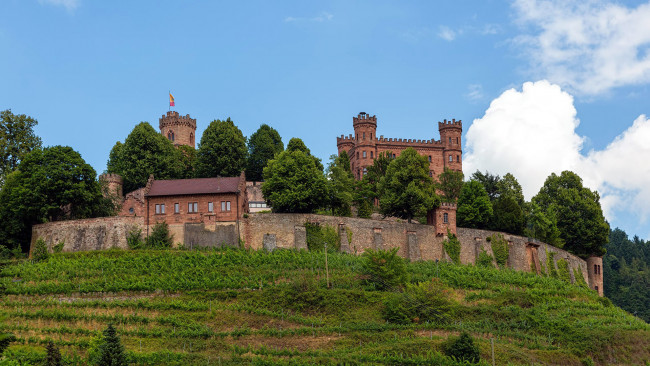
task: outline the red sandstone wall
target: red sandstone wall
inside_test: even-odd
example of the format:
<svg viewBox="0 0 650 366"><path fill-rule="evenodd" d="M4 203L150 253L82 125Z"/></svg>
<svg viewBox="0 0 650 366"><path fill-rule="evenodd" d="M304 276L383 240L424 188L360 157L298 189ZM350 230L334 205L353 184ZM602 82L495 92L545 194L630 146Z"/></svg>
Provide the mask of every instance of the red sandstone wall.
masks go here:
<svg viewBox="0 0 650 366"><path fill-rule="evenodd" d="M226 221L237 221L237 194L233 193L226 193L224 194L201 195L163 196L149 197L148 209L149 221L150 226L156 223L165 222L170 225L174 224L193 223L203 223L207 224ZM192 213L188 212L188 202L198 202L198 213ZM155 209L156 204L165 204L165 214L156 214ZM221 201L230 201L230 211L221 211ZM214 202L213 212L208 212L208 202ZM174 213L174 204L179 203L179 213ZM239 214L242 215L243 205L242 199L240 199L240 205Z"/></svg>

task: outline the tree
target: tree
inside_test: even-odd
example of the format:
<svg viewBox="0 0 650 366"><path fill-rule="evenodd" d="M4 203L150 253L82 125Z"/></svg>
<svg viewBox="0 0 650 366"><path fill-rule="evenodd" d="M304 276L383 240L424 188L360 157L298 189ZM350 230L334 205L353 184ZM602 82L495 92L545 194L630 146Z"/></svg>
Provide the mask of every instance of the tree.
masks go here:
<svg viewBox="0 0 650 366"><path fill-rule="evenodd" d="M45 222L66 219L76 219L106 215L104 200L99 184L95 179L96 174L93 168L84 161L80 154L69 147L55 146L33 151L25 156L15 171L9 175L0 195L0 242L11 247L22 246L23 252L28 250L32 225Z"/></svg>
<svg viewBox="0 0 650 366"><path fill-rule="evenodd" d="M112 324L109 324L107 328L104 330L102 342L99 346L98 366L124 366L128 365L127 356L118 336L115 329Z"/></svg>
<svg viewBox="0 0 650 366"><path fill-rule="evenodd" d="M33 129L38 123L37 120L23 114L19 115L15 115L9 110L0 111L0 188L8 174L15 170L18 165L24 157L33 150L41 148L42 143L40 137L36 136Z"/></svg>
<svg viewBox="0 0 650 366"><path fill-rule="evenodd" d="M264 183L261 188L264 196L274 212L295 213L312 213L318 208L326 206L328 194L327 182L323 173L316 165L316 159L301 150L292 150L287 149L279 154L273 159L269 161L263 172Z"/></svg>
<svg viewBox="0 0 650 366"><path fill-rule="evenodd" d="M54 344L51 340L47 342L46 351L46 358L45 362L46 366L61 366L62 364L62 358L59 350Z"/></svg>
<svg viewBox="0 0 650 366"><path fill-rule="evenodd" d="M280 134L277 131L266 124L262 124L256 132L251 135L248 141L248 157L246 167L246 176L248 180L255 181L261 181L263 177L263 169L267 164L269 160L273 159L275 155L283 151L284 147Z"/></svg>
<svg viewBox="0 0 650 366"><path fill-rule="evenodd" d="M527 226L525 230L525 235L538 239L548 244L561 248L565 245L560 237L560 233L557 227L557 224L553 217L549 217L535 202L531 202L528 206L528 212L526 213L527 221Z"/></svg>
<svg viewBox="0 0 650 366"><path fill-rule="evenodd" d="M401 153L399 157L390 162L385 176L379 183L378 188L380 199L380 208L383 215L399 217L405 219L410 223L413 217L425 215L427 211L434 208L440 202L429 174L429 163L426 157L420 155L412 148L408 148Z"/></svg>
<svg viewBox="0 0 650 366"><path fill-rule="evenodd" d="M183 163L184 159L181 152L173 146L172 142L154 130L148 122L142 122L136 125L123 144L119 141L115 144L110 153L107 165L107 172L121 175L124 181L123 187L125 192L129 192L145 186L151 173L158 179L181 179L185 174Z"/></svg>
<svg viewBox="0 0 650 366"><path fill-rule="evenodd" d="M198 148L195 171L196 177L238 176L245 167L247 151L246 146L246 139L240 130L229 117L226 121L216 120L212 121L206 129L203 134Z"/></svg>
<svg viewBox="0 0 650 366"><path fill-rule="evenodd" d="M493 175L488 172L482 173L478 170L471 175L471 180L477 181L482 184L491 202L498 197L498 187L497 185L501 178L497 175Z"/></svg>
<svg viewBox="0 0 650 366"><path fill-rule="evenodd" d="M302 140L298 138L292 138L287 145L287 151L300 151L304 152L307 156L311 157L315 162L316 167L322 172L324 168L322 163L320 159L312 155L310 151L306 146Z"/></svg>
<svg viewBox="0 0 650 366"><path fill-rule="evenodd" d="M173 244L173 235L170 234L168 225L165 221L161 223L157 223L152 230L152 232L146 239L145 244L146 248L157 249L162 249L171 248Z"/></svg>
<svg viewBox="0 0 650 366"><path fill-rule="evenodd" d="M189 178L194 178L194 167L196 163L196 151L193 147L185 145L180 145L176 147L180 153L180 157L181 159L180 163L181 167L181 174L180 178L188 179Z"/></svg>
<svg viewBox="0 0 650 366"><path fill-rule="evenodd" d="M438 180L436 184L436 188L442 193L442 200L446 202L456 202L460 194L463 184L463 175L462 171L454 171L446 167L443 172L438 176Z"/></svg>
<svg viewBox="0 0 650 366"><path fill-rule="evenodd" d="M510 173L505 174L496 184L498 196L499 198L505 196L512 197L516 202L522 210L525 202L522 188L515 177Z"/></svg>
<svg viewBox="0 0 650 366"><path fill-rule="evenodd" d="M339 156L333 155L330 157L331 161L328 167L327 172L329 187L328 191L330 194L330 206L334 215L341 216L351 216L351 206L353 198L355 184L353 176L349 169L349 158L344 150Z"/></svg>
<svg viewBox="0 0 650 366"><path fill-rule="evenodd" d="M493 211L488 195L480 181L471 180L463 185L458 201L457 218L458 226L472 228L486 228Z"/></svg>
<svg viewBox="0 0 650 366"><path fill-rule="evenodd" d="M497 192L497 197L492 200L493 208L493 214L490 220L490 229L498 231L503 231L518 235L522 235L526 226L525 207L525 202L521 185L512 174L508 173L496 182Z"/></svg>
<svg viewBox="0 0 650 366"><path fill-rule="evenodd" d="M467 332L463 332L458 338L450 337L443 347L446 355L454 358L459 361L465 361L471 363L477 363L480 359L479 347L474 344L474 340Z"/></svg>
<svg viewBox="0 0 650 366"><path fill-rule="evenodd" d="M357 208L357 213L359 217L370 218L372 213L375 200L379 200L378 186L379 182L385 175L389 165L392 160L392 153L389 151L379 153L373 163L373 165L367 168L367 174L365 174L361 180L356 181L355 188L354 201Z"/></svg>
<svg viewBox="0 0 650 366"><path fill-rule="evenodd" d="M601 256L605 253L605 246L608 242L609 226L604 218L600 204L598 193L582 186L582 179L575 173L568 171L563 171L559 176L553 173L547 178L543 186L533 200L551 219L555 220L561 238L565 243L564 248L574 254L584 258L592 255Z"/></svg>

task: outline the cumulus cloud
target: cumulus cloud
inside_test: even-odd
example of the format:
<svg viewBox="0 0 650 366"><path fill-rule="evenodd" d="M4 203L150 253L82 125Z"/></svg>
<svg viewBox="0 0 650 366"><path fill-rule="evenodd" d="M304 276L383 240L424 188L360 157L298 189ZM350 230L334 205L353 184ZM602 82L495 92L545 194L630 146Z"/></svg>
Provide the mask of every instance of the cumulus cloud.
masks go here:
<svg viewBox="0 0 650 366"><path fill-rule="evenodd" d="M599 94L620 86L646 83L650 81L650 3L641 4L636 8L630 8L601 0L578 1L574 0L515 0L514 5L518 22L525 26L530 26L531 32L516 39L516 43L522 48L531 61L533 67L541 76L574 92L587 95Z"/></svg>
<svg viewBox="0 0 650 366"><path fill-rule="evenodd" d="M333 14L326 12L322 12L318 15L313 17L293 17L289 16L284 19L285 22L322 22L329 21L333 19Z"/></svg>
<svg viewBox="0 0 650 366"><path fill-rule="evenodd" d="M440 26L437 35L441 38L447 41L452 41L456 38L457 34L455 31L450 28L446 26Z"/></svg>
<svg viewBox="0 0 650 366"><path fill-rule="evenodd" d="M515 175L520 182L527 200L537 194L548 175L570 169L582 177L585 185L599 192L606 218L611 220L619 210L632 208L639 213L640 220L645 220L650 211L650 143L650 119L643 115L639 116L628 129L602 150L596 150L582 154L584 138L575 132L580 122L577 118L572 96L556 85L544 80L524 83L521 91L513 89L507 90L492 102L482 118L474 120L466 135L466 152L464 158L464 170L468 175L479 170L501 175L510 172Z"/></svg>
<svg viewBox="0 0 650 366"><path fill-rule="evenodd" d="M57 6L61 6L65 7L68 11L72 11L77 8L79 4L79 0L40 0L38 1L42 4L48 4Z"/></svg>

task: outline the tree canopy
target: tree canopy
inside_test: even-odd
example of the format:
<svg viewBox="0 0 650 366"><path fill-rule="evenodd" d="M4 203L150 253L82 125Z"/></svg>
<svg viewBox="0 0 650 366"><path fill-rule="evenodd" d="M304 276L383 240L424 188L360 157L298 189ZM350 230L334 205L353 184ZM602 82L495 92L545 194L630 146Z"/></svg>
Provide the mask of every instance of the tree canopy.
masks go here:
<svg viewBox="0 0 650 366"><path fill-rule="evenodd" d="M323 171L324 167L320 159L312 155L309 149L300 138L293 137L287 145L287 151L301 151L305 153L305 154L313 159L318 170Z"/></svg>
<svg viewBox="0 0 650 366"><path fill-rule="evenodd" d="M274 129L266 124L262 124L256 132L251 135L248 141L248 157L246 167L246 176L248 180L255 181L261 181L263 177L263 169L267 164L269 160L273 159L275 155L283 151L284 147L280 134Z"/></svg>
<svg viewBox="0 0 650 366"><path fill-rule="evenodd" d="M181 151L173 146L172 142L153 129L149 122L142 122L135 126L123 143L117 142L111 150L107 166L107 172L121 175L124 181L124 192L126 193L145 186L148 179L152 173L157 179L179 179L185 177L186 171L183 163L185 159Z"/></svg>
<svg viewBox="0 0 650 366"><path fill-rule="evenodd" d="M289 213L310 213L327 205L328 193L328 184L322 171L316 165L316 159L300 149L291 150L287 149L268 162L263 171L264 182L261 188L265 198L274 212Z"/></svg>
<svg viewBox="0 0 650 366"><path fill-rule="evenodd" d="M475 180L471 180L463 185L458 201L457 218L458 226L472 228L486 228L493 211L492 206L487 193L481 183Z"/></svg>
<svg viewBox="0 0 650 366"><path fill-rule="evenodd" d="M442 200L446 202L456 202L460 195L461 190L463 185L463 175L462 171L454 171L446 167L443 172L438 176L436 184L436 188L442 193Z"/></svg>
<svg viewBox="0 0 650 366"><path fill-rule="evenodd" d="M564 249L584 258L591 255L602 256L605 252L605 246L608 242L609 226L605 220L600 205L598 193L582 186L582 179L575 173L568 171L563 171L559 176L553 173L547 178L543 186L533 200L547 216L556 222L562 240L565 244Z"/></svg>
<svg viewBox="0 0 650 366"><path fill-rule="evenodd" d="M81 155L70 147L54 146L35 150L26 155L13 173L8 176L5 185L0 193L0 225L0 242L11 247L22 246L23 251L27 251L31 234L31 225L55 220L84 218L104 215L109 213L109 202L102 196L99 183L95 179L96 174L93 168L82 159Z"/></svg>
<svg viewBox="0 0 650 366"><path fill-rule="evenodd" d="M33 131L34 127L38 124L37 120L23 114L19 115L15 115L9 110L0 111L0 187L6 176L17 168L18 165L25 155L34 150L40 148L42 143L40 138Z"/></svg>
<svg viewBox="0 0 650 366"><path fill-rule="evenodd" d="M470 179L478 182L482 184L490 200L491 201L497 198L499 194L497 185L501 178L497 175L493 175L487 171L483 173L477 170L475 173L473 173Z"/></svg>
<svg viewBox="0 0 650 366"><path fill-rule="evenodd" d="M203 134L198 148L196 160L195 175L200 178L221 176L225 177L232 176L237 176L245 169L247 153L246 140L240 129L239 129L229 117L226 121L216 120L212 121L206 129Z"/></svg>
<svg viewBox="0 0 650 366"><path fill-rule="evenodd" d="M329 200L331 209L333 214L339 216L351 216L351 207L354 196L354 190L355 184L354 179L350 170L350 165L348 156L346 152L342 151L340 155L332 155L330 158L331 160L327 170L327 174L329 187L328 191L330 194Z"/></svg>
<svg viewBox="0 0 650 366"><path fill-rule="evenodd" d="M413 217L425 215L427 211L434 208L439 202L439 198L436 194L433 182L429 176L429 163L426 157L420 155L411 147L402 152L400 156L390 162L385 175L379 183L378 188L380 199L380 208L383 215L400 217L411 222Z"/></svg>

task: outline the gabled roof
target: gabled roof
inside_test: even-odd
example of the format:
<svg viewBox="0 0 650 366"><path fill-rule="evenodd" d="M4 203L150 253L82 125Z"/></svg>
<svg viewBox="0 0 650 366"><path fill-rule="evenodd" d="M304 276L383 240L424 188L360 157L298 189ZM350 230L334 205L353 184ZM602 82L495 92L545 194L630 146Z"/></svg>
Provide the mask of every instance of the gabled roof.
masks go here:
<svg viewBox="0 0 650 366"><path fill-rule="evenodd" d="M166 180L154 180L148 193L147 196L162 196L185 195L207 194L230 193L234 193L238 192L238 186L240 181L240 177L224 177L220 178L202 178L188 179Z"/></svg>

